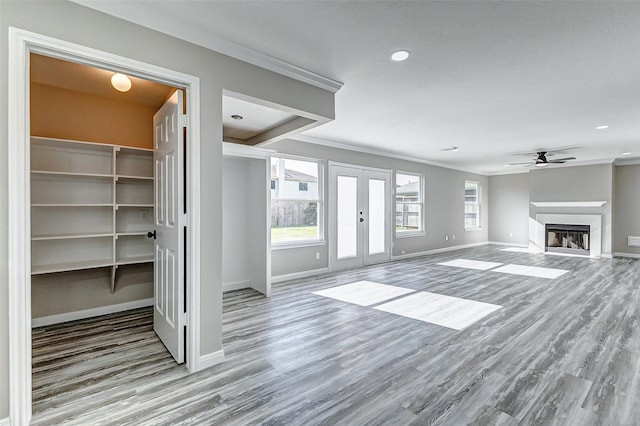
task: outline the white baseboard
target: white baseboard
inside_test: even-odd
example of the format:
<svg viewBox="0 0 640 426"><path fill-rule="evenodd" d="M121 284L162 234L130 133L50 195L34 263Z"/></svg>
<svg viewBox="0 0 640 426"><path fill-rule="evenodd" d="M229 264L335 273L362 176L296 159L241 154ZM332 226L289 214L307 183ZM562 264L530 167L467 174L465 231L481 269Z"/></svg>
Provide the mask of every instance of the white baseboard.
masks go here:
<svg viewBox="0 0 640 426"><path fill-rule="evenodd" d="M154 300L153 298L148 298L119 304L111 305L66 313L65 313L36 318L32 319L32 327L37 327L60 323L99 316L149 306L153 306Z"/></svg>
<svg viewBox="0 0 640 426"><path fill-rule="evenodd" d="M204 355L200 356L199 360L198 371L208 368L212 366L224 362L225 358L224 350L219 350L219 351Z"/></svg>
<svg viewBox="0 0 640 426"><path fill-rule="evenodd" d="M614 252L613 255L613 257L619 257L632 258L636 258L640 259L640 254L630 253L618 252Z"/></svg>
<svg viewBox="0 0 640 426"><path fill-rule="evenodd" d="M493 245L507 246L523 248L528 248L529 246L529 244L522 244L505 242L489 241L488 244Z"/></svg>
<svg viewBox="0 0 640 426"><path fill-rule="evenodd" d="M603 258L612 259L613 257L613 255L608 253L601 253L601 257Z"/></svg>
<svg viewBox="0 0 640 426"><path fill-rule="evenodd" d="M8 417L7 418L1 419L0 420L0 426L9 426L11 425L10 420Z"/></svg>
<svg viewBox="0 0 640 426"><path fill-rule="evenodd" d="M287 274L280 275L276 276L272 276L271 281L272 284L300 278L305 278L310 276L317 275L324 273L330 272L329 268L320 268L318 269L310 270Z"/></svg>
<svg viewBox="0 0 640 426"><path fill-rule="evenodd" d="M476 243L472 243L461 245L453 246L430 250L401 255L393 256L391 258L392 261L405 259L440 253L468 248L476 247L485 245L489 244L488 240L483 242Z"/></svg>
<svg viewBox="0 0 640 426"><path fill-rule="evenodd" d="M249 280L242 280L244 281L239 281L227 283L223 283L223 292L224 292L243 289L252 288L251 283Z"/></svg>

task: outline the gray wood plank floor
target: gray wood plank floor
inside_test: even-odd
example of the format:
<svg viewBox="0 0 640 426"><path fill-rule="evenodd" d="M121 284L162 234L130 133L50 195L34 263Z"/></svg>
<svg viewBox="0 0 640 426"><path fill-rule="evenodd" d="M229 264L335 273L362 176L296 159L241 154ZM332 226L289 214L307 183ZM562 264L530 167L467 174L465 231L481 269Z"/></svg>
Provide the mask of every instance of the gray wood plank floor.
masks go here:
<svg viewBox="0 0 640 426"><path fill-rule="evenodd" d="M504 425L527 424L592 425L640 425L640 262L632 259L599 260L504 252L494 245L366 267L273 285L273 295L269 300L249 289L224 294L224 346L226 362L190 376L183 366L176 366L152 331L152 311L145 309L33 330L33 403L35 425L163 425L167 424L372 425ZM464 330L458 331L315 295L310 293L361 279L500 305L504 307ZM459 258L565 269L571 272L553 280L441 266L436 263Z"/></svg>

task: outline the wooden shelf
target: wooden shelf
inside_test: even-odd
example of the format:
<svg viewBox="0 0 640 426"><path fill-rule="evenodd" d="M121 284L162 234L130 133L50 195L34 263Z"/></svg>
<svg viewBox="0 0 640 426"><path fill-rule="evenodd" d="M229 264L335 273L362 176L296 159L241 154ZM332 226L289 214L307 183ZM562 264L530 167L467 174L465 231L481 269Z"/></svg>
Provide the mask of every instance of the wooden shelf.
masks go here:
<svg viewBox="0 0 640 426"><path fill-rule="evenodd" d="M110 203L87 204L67 203L62 204L42 203L38 203L36 204L31 204L32 207L111 207L114 205Z"/></svg>
<svg viewBox="0 0 640 426"><path fill-rule="evenodd" d="M32 235L32 241L45 240L71 239L93 238L108 237L113 236L113 234L111 231L107 233L83 234L63 234L41 235Z"/></svg>
<svg viewBox="0 0 640 426"><path fill-rule="evenodd" d="M147 232L153 228L153 201L154 181L153 150L149 149L34 136L31 140L31 179L32 217L37 221L32 232L32 275L111 267L111 292L116 290L118 266L154 263L153 243L146 238ZM58 208L49 211L44 208ZM74 261L68 259L84 259Z"/></svg>
<svg viewBox="0 0 640 426"><path fill-rule="evenodd" d="M113 179L114 175L110 174L101 174L89 173L71 172L55 171L37 170L32 170L31 173L38 175L61 176L65 176L83 178L98 178Z"/></svg>
<svg viewBox="0 0 640 426"><path fill-rule="evenodd" d="M128 180L133 181L142 181L140 180L147 181L153 181L155 177L151 176L141 176L121 175L116 175L116 180L119 181L124 181Z"/></svg>
<svg viewBox="0 0 640 426"><path fill-rule="evenodd" d="M153 262L154 258L153 253L149 255L137 256L133 256L125 258L118 259L116 262L117 265L125 265L145 263Z"/></svg>
<svg viewBox="0 0 640 426"><path fill-rule="evenodd" d="M116 204L116 209L121 207L128 208L152 208L155 206L152 204Z"/></svg>
<svg viewBox="0 0 640 426"><path fill-rule="evenodd" d="M98 260L81 261L44 265L32 265L32 275L36 275L59 272L71 271L89 269L104 267L109 267L113 265L113 259L96 259Z"/></svg>

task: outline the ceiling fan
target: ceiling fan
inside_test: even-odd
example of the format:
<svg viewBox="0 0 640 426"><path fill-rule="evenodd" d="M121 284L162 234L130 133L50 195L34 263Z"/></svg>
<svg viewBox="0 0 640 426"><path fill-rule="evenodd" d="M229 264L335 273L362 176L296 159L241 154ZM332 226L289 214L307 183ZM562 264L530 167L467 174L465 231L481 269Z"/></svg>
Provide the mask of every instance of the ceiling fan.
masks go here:
<svg viewBox="0 0 640 426"><path fill-rule="evenodd" d="M544 167L550 164L562 164L570 160L575 160L575 157L568 157L548 160L546 155L549 151L540 151L536 153L537 157L533 159L533 162L530 161L526 162L509 163L509 165L534 165L537 167Z"/></svg>

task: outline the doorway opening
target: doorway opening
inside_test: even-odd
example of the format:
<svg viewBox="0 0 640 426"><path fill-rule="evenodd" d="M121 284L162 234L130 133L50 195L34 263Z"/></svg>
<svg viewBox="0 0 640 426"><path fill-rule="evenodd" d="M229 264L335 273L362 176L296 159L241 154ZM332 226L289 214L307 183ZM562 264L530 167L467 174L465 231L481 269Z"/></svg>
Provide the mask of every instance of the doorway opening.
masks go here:
<svg viewBox="0 0 640 426"><path fill-rule="evenodd" d="M151 291L158 302L158 294L164 301L177 296L158 292L158 275L166 279L170 270L182 279L179 289L186 297L178 304L189 311L189 323L183 309L179 315L164 315L175 324L189 371L197 371L199 367L199 212L199 80L195 77L21 30L10 28L9 102L16 107L9 112L9 197L14 201L9 212L9 302L11 307L9 320L10 398L11 420L17 424L29 424L32 410L31 353L32 302L32 276L93 271L109 267L110 291L114 294L123 289L140 288L127 282L125 275L134 280L150 275L148 265L156 265ZM154 226L158 218L155 199L158 195L156 147L148 148L124 144L94 143L58 137L32 135L31 61L63 60L72 64L89 65L110 73L121 72L133 79L145 80L178 90L165 101L170 104L183 93L187 94L189 116L184 115L182 106L173 108L182 115L175 115L176 120L162 116L162 122L176 125L174 130L182 135L189 149L184 157L177 155L170 161L176 184L174 189L162 189L164 201L182 196L178 188L184 188L186 212L175 210L172 219L179 225L188 223L190 227L179 230L189 244L185 268L176 268L184 259L176 252L170 262L163 262L163 274L159 274L155 257L157 246L151 250L142 229L152 213ZM148 269L123 275L122 268L144 268ZM88 281L104 279L97 274L85 277ZM65 263L64 253L76 256ZM55 315L43 315L50 321L56 321ZM47 111L53 116L56 112L51 105ZM125 213L120 209L133 208L134 212ZM32 212L42 207L49 212ZM91 212L91 208L105 210L98 213ZM157 123L152 135L159 133ZM111 122L110 126L119 126L120 122Z"/></svg>

